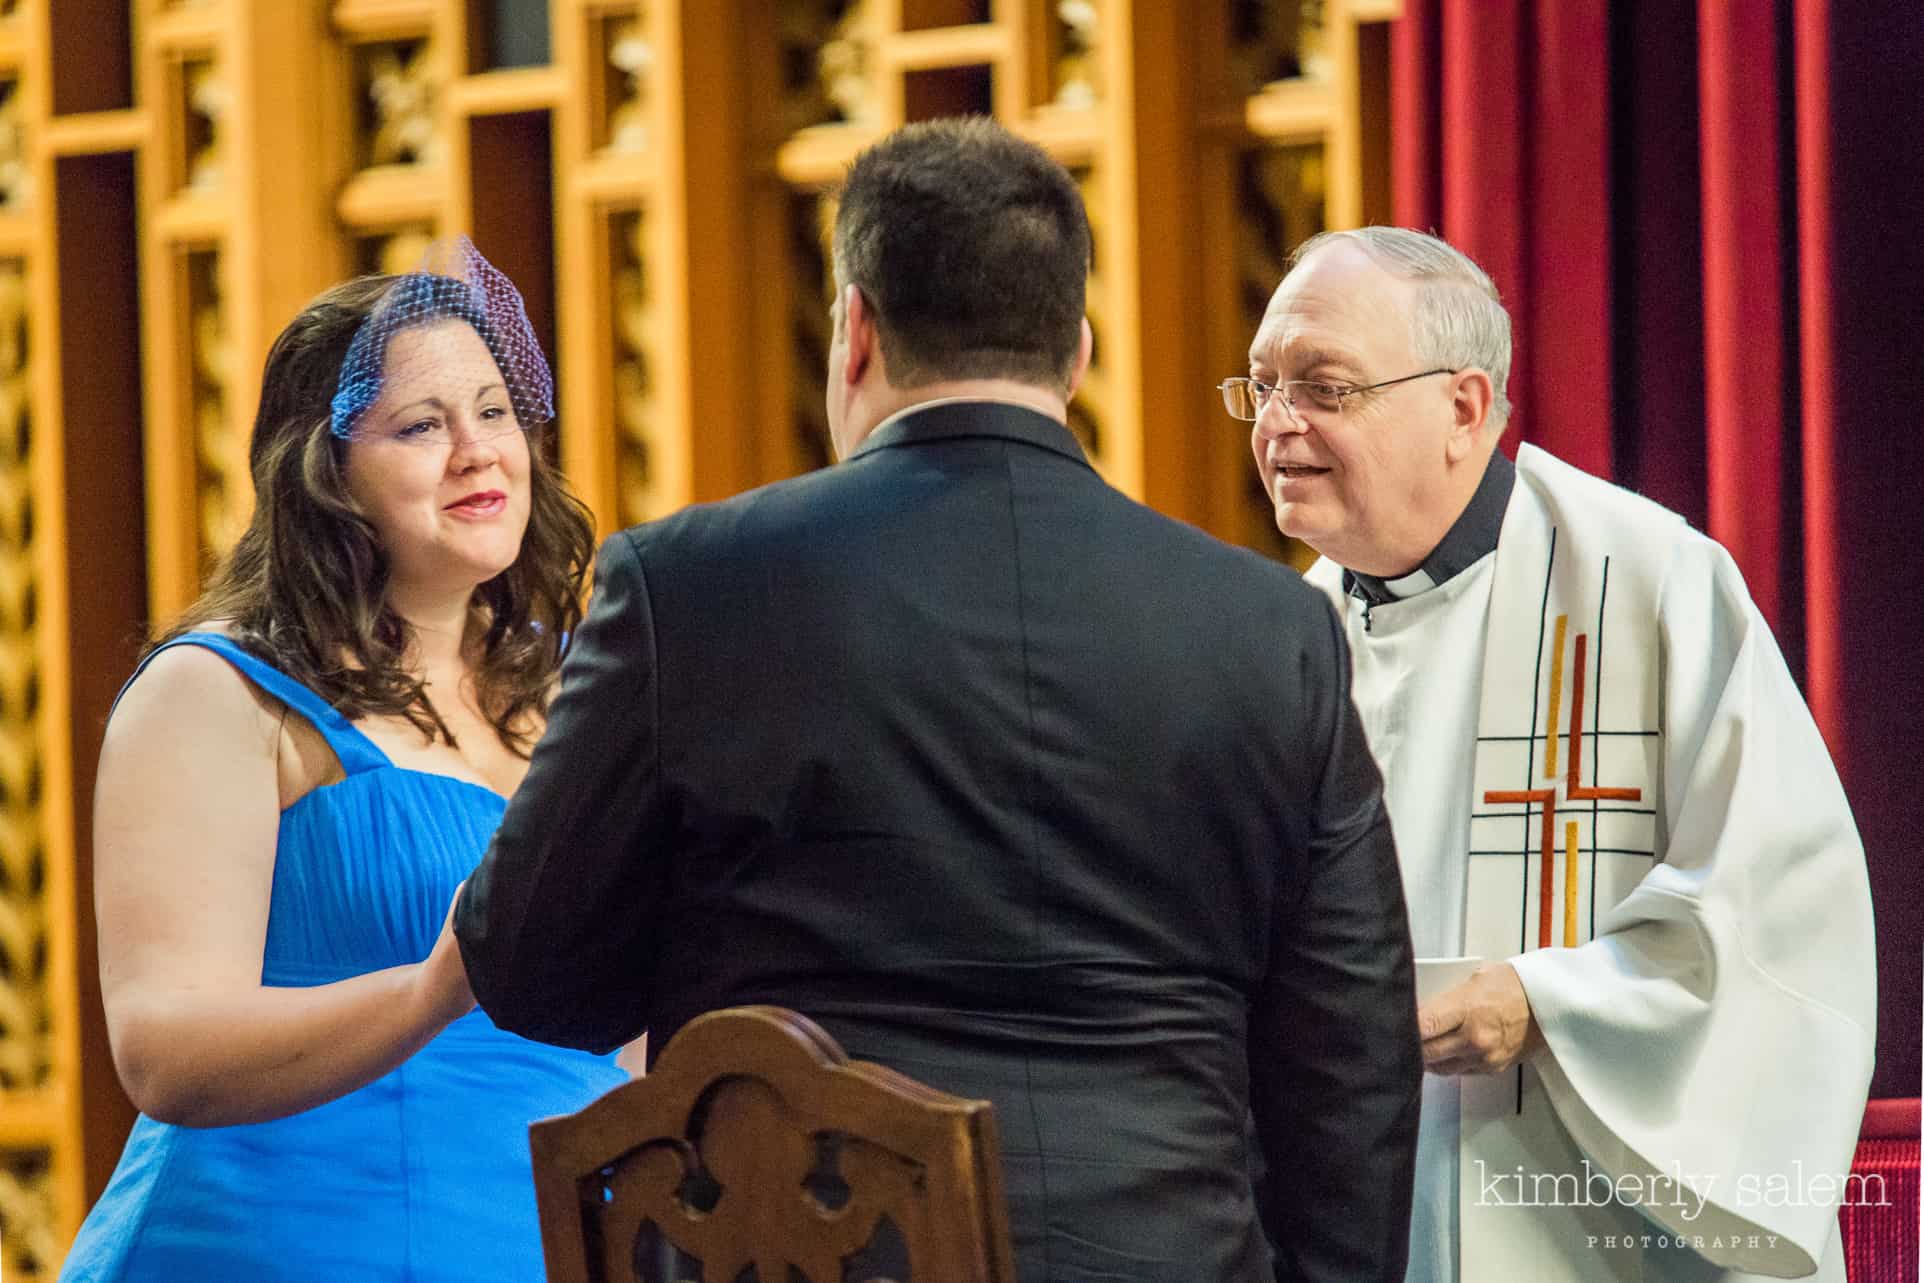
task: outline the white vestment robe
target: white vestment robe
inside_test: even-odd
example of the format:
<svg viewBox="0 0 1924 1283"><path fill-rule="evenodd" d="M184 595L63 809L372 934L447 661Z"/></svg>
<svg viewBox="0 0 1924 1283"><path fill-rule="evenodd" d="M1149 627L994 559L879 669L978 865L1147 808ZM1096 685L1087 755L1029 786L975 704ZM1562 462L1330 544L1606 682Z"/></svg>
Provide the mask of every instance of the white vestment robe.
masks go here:
<svg viewBox="0 0 1924 1283"><path fill-rule="evenodd" d="M1547 1048L1502 1076L1426 1077L1409 1277L1412 1281L1711 1280L1812 1276L1843 1283L1835 1213L1840 1199L1877 1195L1846 1183L1874 1059L1875 989L1871 909L1863 851L1832 763L1774 641L1725 550L1665 509L1524 445L1495 552L1427 592L1369 608L1342 592L1341 569L1324 560L1308 573L1343 613L1355 668L1354 697L1382 769L1418 957L1469 955L1510 961L1521 978Z"/></svg>

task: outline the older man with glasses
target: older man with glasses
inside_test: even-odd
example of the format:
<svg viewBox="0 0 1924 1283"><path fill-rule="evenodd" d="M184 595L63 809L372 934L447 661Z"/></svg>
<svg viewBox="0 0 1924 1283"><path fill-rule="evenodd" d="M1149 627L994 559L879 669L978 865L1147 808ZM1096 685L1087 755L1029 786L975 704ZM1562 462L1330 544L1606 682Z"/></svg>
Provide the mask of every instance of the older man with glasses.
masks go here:
<svg viewBox="0 0 1924 1283"><path fill-rule="evenodd" d="M1862 849L1832 763L1774 641L1725 550L1672 513L1525 445L1513 465L1496 447L1509 414L1510 321L1487 274L1449 244L1412 230L1371 228L1319 235L1299 248L1250 345L1250 373L1219 385L1228 413L1251 424L1254 458L1281 530L1323 554L1308 576L1343 613L1354 664L1354 696L1384 777L1417 953L1426 1074L1409 1278L1413 1280L1695 1280L1844 1275L1835 1218L1871 1073L1875 1006L1871 911Z"/></svg>

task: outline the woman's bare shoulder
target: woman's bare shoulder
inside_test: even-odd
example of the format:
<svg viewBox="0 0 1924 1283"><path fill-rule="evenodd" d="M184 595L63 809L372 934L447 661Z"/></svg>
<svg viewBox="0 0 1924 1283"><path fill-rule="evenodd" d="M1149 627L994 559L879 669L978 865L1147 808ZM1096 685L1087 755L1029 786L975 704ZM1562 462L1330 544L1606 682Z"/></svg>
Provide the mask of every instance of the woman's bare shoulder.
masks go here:
<svg viewBox="0 0 1924 1283"><path fill-rule="evenodd" d="M228 660L205 645L171 645L152 657L123 692L107 728L108 742L130 738L162 744L171 733L223 731L271 745L282 712L281 703L259 688Z"/></svg>

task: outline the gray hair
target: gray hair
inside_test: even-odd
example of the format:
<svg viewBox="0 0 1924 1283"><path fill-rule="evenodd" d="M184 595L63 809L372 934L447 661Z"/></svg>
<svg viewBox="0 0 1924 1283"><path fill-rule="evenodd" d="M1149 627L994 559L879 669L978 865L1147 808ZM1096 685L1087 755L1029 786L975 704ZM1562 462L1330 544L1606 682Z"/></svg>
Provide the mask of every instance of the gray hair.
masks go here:
<svg viewBox="0 0 1924 1283"><path fill-rule="evenodd" d="M1416 307L1411 320L1413 349L1420 360L1455 369L1477 367L1489 373L1495 392L1488 420L1499 432L1507 422L1511 407L1506 393L1512 352L1510 318L1489 275L1466 255L1438 237L1405 228L1370 226L1358 229L1320 232L1296 248L1288 264L1292 271L1316 250L1341 241L1355 244L1392 275L1417 285Z"/></svg>

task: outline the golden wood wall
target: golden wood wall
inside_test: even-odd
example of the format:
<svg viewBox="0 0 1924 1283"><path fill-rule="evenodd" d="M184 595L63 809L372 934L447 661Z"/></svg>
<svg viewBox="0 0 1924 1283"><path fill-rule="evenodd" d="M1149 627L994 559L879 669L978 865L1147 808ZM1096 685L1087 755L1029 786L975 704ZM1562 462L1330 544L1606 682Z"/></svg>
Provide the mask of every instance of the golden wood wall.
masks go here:
<svg viewBox="0 0 1924 1283"><path fill-rule="evenodd" d="M548 64L490 68L489 0L0 0L0 1277L50 1279L81 1215L108 1175L131 1115L115 1083L94 981L88 800L101 726L145 626L182 608L248 517L246 446L265 349L306 298L352 271L411 268L427 238L464 231L520 285L557 366L561 463L609 530L828 462L820 386L827 343L826 194L858 148L900 122L963 111L992 112L1060 157L1082 181L1097 239L1090 305L1097 358L1072 420L1102 472L1122 489L1230 539L1287 556L1247 460L1246 434L1222 414L1210 385L1243 366L1242 351L1289 247L1313 231L1382 216L1388 192L1383 122L1387 0L547 0Z"/></svg>

